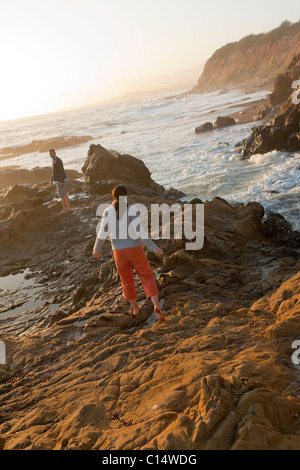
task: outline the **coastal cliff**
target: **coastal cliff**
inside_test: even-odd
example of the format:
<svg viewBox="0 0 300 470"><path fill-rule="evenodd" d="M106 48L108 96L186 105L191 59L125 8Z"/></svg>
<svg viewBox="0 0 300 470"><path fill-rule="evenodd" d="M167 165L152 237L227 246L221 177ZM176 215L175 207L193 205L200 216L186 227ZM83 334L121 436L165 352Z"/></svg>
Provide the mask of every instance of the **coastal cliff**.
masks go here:
<svg viewBox="0 0 300 470"><path fill-rule="evenodd" d="M90 148L84 168L86 180L69 180L69 191L72 202L72 214L59 215L60 203L52 200L55 191L43 181L33 186L17 185L3 191L0 206L0 238L1 276L30 269L28 276L37 281L48 297L44 304L6 317L4 308L0 321L0 334L6 345L7 362L0 366L0 449L135 449L172 450L181 449L298 449L300 444L300 386L298 366L292 362L292 344L298 338L300 318L300 286L299 233L291 230L287 221L278 214L264 216L264 207L257 202L230 203L218 196L209 201L193 200L194 207L203 202L205 218L205 240L202 250L186 251L184 240L157 240L157 245L165 251L162 260L149 251L147 256L155 273L167 321L165 325L157 322L151 302L146 300L138 282L138 300L143 303L139 317L130 316L129 304L124 301L109 242L104 245L99 263L91 256L95 235L97 205L111 202L111 183L120 182L119 165L127 167L128 184L141 180L136 193L129 193L129 203L162 204L166 200L183 206L182 193L156 186L147 168L131 156L110 152L98 145ZM104 181L101 177L102 165L107 159L110 164Z"/></svg>
<svg viewBox="0 0 300 470"><path fill-rule="evenodd" d="M268 32L244 37L240 41L227 44L216 51L213 55L206 63L202 74L197 83L190 93L199 93L226 88L241 86L246 86L257 82L257 86L268 86L272 82L276 75L284 71L299 52L300 48L300 22L292 23L285 21L277 28Z"/></svg>

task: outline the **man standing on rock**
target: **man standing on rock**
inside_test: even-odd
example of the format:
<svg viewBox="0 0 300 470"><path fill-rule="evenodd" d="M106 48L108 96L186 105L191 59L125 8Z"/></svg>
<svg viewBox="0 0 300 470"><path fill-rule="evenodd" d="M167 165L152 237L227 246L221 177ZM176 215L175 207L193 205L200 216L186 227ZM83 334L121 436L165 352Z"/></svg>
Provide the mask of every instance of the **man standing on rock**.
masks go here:
<svg viewBox="0 0 300 470"><path fill-rule="evenodd" d="M50 182L50 186L56 183L57 187L57 192L59 197L61 198L63 209L60 213L66 213L71 211L69 198L67 194L67 188L66 184L67 178L64 169L63 163L61 159L56 155L55 149L50 149L49 152L50 156L53 160L52 165L52 176Z"/></svg>

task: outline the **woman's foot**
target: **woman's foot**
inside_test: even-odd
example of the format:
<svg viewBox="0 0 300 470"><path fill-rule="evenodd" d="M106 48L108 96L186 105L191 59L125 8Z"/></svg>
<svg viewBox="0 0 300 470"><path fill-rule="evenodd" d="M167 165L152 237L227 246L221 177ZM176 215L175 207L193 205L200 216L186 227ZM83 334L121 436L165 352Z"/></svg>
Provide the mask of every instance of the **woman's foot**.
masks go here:
<svg viewBox="0 0 300 470"><path fill-rule="evenodd" d="M139 314L142 308L141 306L136 306L138 307L134 307L133 315L136 316Z"/></svg>
<svg viewBox="0 0 300 470"><path fill-rule="evenodd" d="M132 315L136 317L139 314L142 307L138 305L137 298L133 298L135 299L129 299L129 301L130 303L133 308L133 310Z"/></svg>
<svg viewBox="0 0 300 470"><path fill-rule="evenodd" d="M161 307L156 306L155 308L154 306L154 310L157 314L158 320L162 322L166 322L166 318L164 314L162 312L160 308Z"/></svg>

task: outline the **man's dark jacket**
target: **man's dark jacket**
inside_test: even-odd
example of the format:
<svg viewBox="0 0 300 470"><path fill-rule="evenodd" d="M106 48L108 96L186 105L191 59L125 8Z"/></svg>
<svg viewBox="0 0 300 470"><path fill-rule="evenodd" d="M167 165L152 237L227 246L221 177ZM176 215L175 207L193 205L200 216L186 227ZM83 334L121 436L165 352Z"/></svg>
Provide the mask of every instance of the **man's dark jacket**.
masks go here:
<svg viewBox="0 0 300 470"><path fill-rule="evenodd" d="M67 178L64 169L62 160L58 157L57 156L53 159L52 166L52 170L53 168L52 175L52 181L57 181L61 183L64 183L65 179Z"/></svg>

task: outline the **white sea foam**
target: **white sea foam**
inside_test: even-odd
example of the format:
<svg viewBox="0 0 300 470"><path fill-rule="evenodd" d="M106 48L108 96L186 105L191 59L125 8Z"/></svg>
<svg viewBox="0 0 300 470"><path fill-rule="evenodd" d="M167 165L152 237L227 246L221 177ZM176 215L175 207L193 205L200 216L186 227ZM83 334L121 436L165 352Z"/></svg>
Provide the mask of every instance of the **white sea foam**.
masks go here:
<svg viewBox="0 0 300 470"><path fill-rule="evenodd" d="M270 210L281 213L292 223L294 229L300 229L299 213L300 193L299 187L300 165L300 153L274 152L263 155L256 155L247 160L242 160L234 148L235 144L250 135L252 127L261 123L241 124L203 134L195 134L193 129L207 121L214 122L217 116L223 116L242 109L240 102L246 103L266 97L267 90L245 95L240 90L231 90L223 95L216 92L165 99L168 95L163 95L66 111L20 120L0 123L0 147L28 144L33 140L43 139L65 135L92 135L94 140L76 147L57 150L58 155L63 159L66 168L81 170L91 143L98 143L107 148L130 154L143 160L150 170L154 180L167 187L174 187L185 191L187 199L198 197L204 201L219 196L229 201L244 202L257 201L265 205L266 213ZM51 164L48 153L34 153L0 161L0 166L15 165L30 169Z"/></svg>

